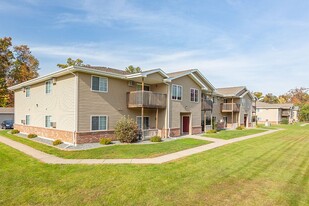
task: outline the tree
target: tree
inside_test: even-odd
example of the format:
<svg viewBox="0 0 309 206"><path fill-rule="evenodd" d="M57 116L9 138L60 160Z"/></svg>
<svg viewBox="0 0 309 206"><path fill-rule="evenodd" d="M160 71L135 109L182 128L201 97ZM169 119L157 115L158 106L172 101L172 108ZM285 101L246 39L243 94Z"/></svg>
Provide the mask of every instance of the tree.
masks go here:
<svg viewBox="0 0 309 206"><path fill-rule="evenodd" d="M305 104L301 106L300 109L299 115L300 121L309 121L309 104Z"/></svg>
<svg viewBox="0 0 309 206"><path fill-rule="evenodd" d="M0 38L0 106L5 107L10 106L14 106L14 97L12 92L8 91L7 87L15 85L23 82L29 80L38 76L38 72L39 61L31 54L30 50L27 45L14 46L12 51L12 39L9 37Z"/></svg>
<svg viewBox="0 0 309 206"><path fill-rule="evenodd" d="M12 65L12 61L14 58L12 51L11 52L10 48L12 45L11 38L9 37L3 37L5 38L0 38L0 107L6 107L9 101L9 96L7 86L7 77L9 73L11 65Z"/></svg>
<svg viewBox="0 0 309 206"><path fill-rule="evenodd" d="M309 96L308 91L309 93L309 88L299 87L301 88L297 88L289 90L286 94L289 98L289 102L290 102L296 105L300 105L308 103L309 105Z"/></svg>
<svg viewBox="0 0 309 206"><path fill-rule="evenodd" d="M68 67L71 66L90 66L87 64L83 64L83 60L82 60L78 58L75 60L71 59L73 58L69 58L68 57L67 62L66 64L57 64L58 67L63 69Z"/></svg>
<svg viewBox="0 0 309 206"><path fill-rule="evenodd" d="M274 104L275 103L279 103L279 101L278 97L272 94L273 93L269 93L265 95L263 99L263 102Z"/></svg>
<svg viewBox="0 0 309 206"><path fill-rule="evenodd" d="M142 71L140 67L134 67L133 65L129 65L131 66L126 67L125 71L131 73L138 73L142 72Z"/></svg>
<svg viewBox="0 0 309 206"><path fill-rule="evenodd" d="M252 93L255 94L253 95L257 97L260 102L263 98L264 97L262 92L256 92Z"/></svg>
<svg viewBox="0 0 309 206"><path fill-rule="evenodd" d="M288 95L280 95L278 98L278 103L282 104L287 103L288 103L290 98L289 97Z"/></svg>

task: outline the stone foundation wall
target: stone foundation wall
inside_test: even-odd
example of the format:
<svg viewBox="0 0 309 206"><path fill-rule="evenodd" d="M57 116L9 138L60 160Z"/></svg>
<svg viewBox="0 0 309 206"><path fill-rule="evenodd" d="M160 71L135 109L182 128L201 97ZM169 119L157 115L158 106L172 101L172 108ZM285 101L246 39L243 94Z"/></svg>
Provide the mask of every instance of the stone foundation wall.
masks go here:
<svg viewBox="0 0 309 206"><path fill-rule="evenodd" d="M16 129L23 133L29 134L32 133L37 135L43 137L54 139L59 139L65 142L73 143L73 132L68 131L58 130L53 128L49 128L37 127L25 125L14 124L14 129Z"/></svg>
<svg viewBox="0 0 309 206"><path fill-rule="evenodd" d="M92 131L93 132L77 132L76 137L76 142L77 144L90 143L94 143L99 142L101 138L111 138L112 140L116 140L116 135L115 137L114 131L100 131L96 132Z"/></svg>
<svg viewBox="0 0 309 206"><path fill-rule="evenodd" d="M170 130L170 137L176 137L181 135L180 130L180 128L173 128L171 129Z"/></svg>
<svg viewBox="0 0 309 206"><path fill-rule="evenodd" d="M200 126L195 126L197 127L192 127L192 134L201 134L202 132L202 127Z"/></svg>

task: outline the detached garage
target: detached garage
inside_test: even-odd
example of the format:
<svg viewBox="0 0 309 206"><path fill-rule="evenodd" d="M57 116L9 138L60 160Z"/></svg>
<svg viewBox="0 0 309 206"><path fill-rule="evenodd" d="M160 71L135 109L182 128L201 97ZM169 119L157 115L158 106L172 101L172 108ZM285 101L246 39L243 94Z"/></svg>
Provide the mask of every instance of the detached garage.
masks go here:
<svg viewBox="0 0 309 206"><path fill-rule="evenodd" d="M0 124L5 120L14 120L14 108L8 107L9 108L0 107Z"/></svg>

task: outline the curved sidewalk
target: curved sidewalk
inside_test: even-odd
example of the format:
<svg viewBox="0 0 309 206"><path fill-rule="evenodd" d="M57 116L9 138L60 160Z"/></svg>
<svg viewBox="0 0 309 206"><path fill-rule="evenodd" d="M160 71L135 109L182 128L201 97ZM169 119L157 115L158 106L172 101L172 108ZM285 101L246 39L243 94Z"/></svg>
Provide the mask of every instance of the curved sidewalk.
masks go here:
<svg viewBox="0 0 309 206"><path fill-rule="evenodd" d="M203 137L195 135L190 135L191 138L201 139L206 140L213 141L213 143L208 144L189 149L184 150L177 152L161 156L152 158L134 159L68 159L57 157L53 155L42 152L31 147L4 137L0 136L0 142L5 144L26 154L42 162L50 164L160 164L175 160L195 154L199 153L229 144L264 135L274 133L280 130L270 130L265 132L241 137L228 140L226 140L211 138Z"/></svg>

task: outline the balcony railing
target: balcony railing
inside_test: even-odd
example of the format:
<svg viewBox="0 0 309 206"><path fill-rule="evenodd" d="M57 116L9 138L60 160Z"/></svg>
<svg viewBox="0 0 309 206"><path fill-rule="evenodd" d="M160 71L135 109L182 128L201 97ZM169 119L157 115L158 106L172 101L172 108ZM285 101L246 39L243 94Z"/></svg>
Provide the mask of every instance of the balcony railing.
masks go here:
<svg viewBox="0 0 309 206"><path fill-rule="evenodd" d="M221 103L221 112L239 112L240 110L240 104L234 103Z"/></svg>
<svg viewBox="0 0 309 206"><path fill-rule="evenodd" d="M158 93L154 93L150 91L133 91L127 93L127 104L128 108L137 108L141 107L148 108L166 108L166 102L167 96L166 94Z"/></svg>
<svg viewBox="0 0 309 206"><path fill-rule="evenodd" d="M205 99L207 100L202 99L201 106L201 110L204 111L211 111L213 107L213 102L211 100Z"/></svg>
<svg viewBox="0 0 309 206"><path fill-rule="evenodd" d="M290 111L282 111L281 116L285 116L286 117L290 115Z"/></svg>

